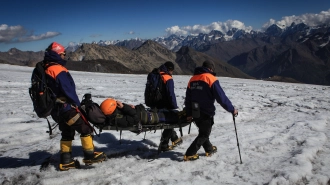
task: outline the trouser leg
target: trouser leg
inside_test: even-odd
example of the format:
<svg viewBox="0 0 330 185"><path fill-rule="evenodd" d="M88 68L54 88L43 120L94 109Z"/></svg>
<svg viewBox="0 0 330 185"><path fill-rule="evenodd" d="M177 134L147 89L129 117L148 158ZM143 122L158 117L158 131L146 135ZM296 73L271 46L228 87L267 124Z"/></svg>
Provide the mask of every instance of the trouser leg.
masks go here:
<svg viewBox="0 0 330 185"><path fill-rule="evenodd" d="M172 128L171 139L172 143L173 142L177 140L178 138L176 131L173 129Z"/></svg>
<svg viewBox="0 0 330 185"><path fill-rule="evenodd" d="M84 155L84 162L87 163L91 164L96 162L100 162L106 159L105 153L101 152L96 152L94 151L94 147L92 135L91 135L93 131L91 127L91 126L84 122L84 121L76 111L75 109L71 109L63 114L62 119L63 120L60 125L60 129L62 132L62 140L72 140L74 139L75 131L76 131L82 135L80 136Z"/></svg>
<svg viewBox="0 0 330 185"><path fill-rule="evenodd" d="M162 139L163 139L161 144L164 145L168 145L169 141L170 137L171 139L173 129L164 129L162 135Z"/></svg>
<svg viewBox="0 0 330 185"><path fill-rule="evenodd" d="M83 135L85 135L92 134L93 130L91 126L87 123L85 123L85 122L80 115L75 109L72 109L64 113L63 114L63 122L72 129L73 129L79 133Z"/></svg>
<svg viewBox="0 0 330 185"><path fill-rule="evenodd" d="M196 121L196 124L199 129L199 134L187 150L186 152L186 156L190 156L195 155L202 145L204 149L205 150L207 151L212 150L212 145L209 140L209 138L212 128L213 122L213 118L211 117L212 118L207 118L201 119Z"/></svg>

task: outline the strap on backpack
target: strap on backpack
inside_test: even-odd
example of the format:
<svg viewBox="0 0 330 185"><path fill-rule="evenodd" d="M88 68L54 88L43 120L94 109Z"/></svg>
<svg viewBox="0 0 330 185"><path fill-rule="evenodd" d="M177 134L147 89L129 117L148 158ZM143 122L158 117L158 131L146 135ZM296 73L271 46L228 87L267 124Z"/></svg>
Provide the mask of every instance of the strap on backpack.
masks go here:
<svg viewBox="0 0 330 185"><path fill-rule="evenodd" d="M47 134L48 132L50 137L52 134L52 130L54 130L58 124L58 123L52 128L50 123L47 117L46 118L46 119L48 123L48 125L49 131L46 131Z"/></svg>
<svg viewBox="0 0 330 185"><path fill-rule="evenodd" d="M71 105L73 109L74 108L75 108L77 112L78 113L79 113L84 122L91 128L98 137L100 137L100 134L97 134L95 128L94 130L94 126L93 128L80 110L79 110L78 106L75 106Z"/></svg>

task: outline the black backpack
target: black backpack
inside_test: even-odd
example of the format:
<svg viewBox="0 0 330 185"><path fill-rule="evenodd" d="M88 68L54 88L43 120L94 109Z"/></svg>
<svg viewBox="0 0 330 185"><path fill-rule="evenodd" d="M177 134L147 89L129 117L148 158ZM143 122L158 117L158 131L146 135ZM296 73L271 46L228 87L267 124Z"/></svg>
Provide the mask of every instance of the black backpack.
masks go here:
<svg viewBox="0 0 330 185"><path fill-rule="evenodd" d="M88 93L84 95L81 102L81 109L84 111L82 111L87 118L87 120L96 126L102 126L104 123L105 125L106 117L103 113L98 104L92 101L92 95Z"/></svg>
<svg viewBox="0 0 330 185"><path fill-rule="evenodd" d="M29 93L33 104L34 110L39 118L45 118L50 115L52 110L54 107L56 99L56 95L53 92L47 85L47 80L45 71L50 65L46 67L43 61L37 63L32 73L31 80L31 86L29 89Z"/></svg>
<svg viewBox="0 0 330 185"><path fill-rule="evenodd" d="M145 100L145 104L149 107L154 107L160 102L162 98L162 94L163 86L162 77L158 68L154 68L152 72L149 73L147 77L147 81L144 94Z"/></svg>

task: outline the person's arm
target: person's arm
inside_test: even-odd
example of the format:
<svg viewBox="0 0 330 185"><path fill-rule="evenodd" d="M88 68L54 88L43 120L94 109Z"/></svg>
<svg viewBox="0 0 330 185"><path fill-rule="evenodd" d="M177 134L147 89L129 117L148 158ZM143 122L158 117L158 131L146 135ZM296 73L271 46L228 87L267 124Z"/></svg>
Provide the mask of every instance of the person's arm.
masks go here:
<svg viewBox="0 0 330 185"><path fill-rule="evenodd" d="M122 110L123 113L127 115L132 116L136 115L136 110L130 105L123 103L122 102L117 100L117 107Z"/></svg>
<svg viewBox="0 0 330 185"><path fill-rule="evenodd" d="M57 75L56 80L58 81L59 85L60 91L66 96L67 100L68 103L72 103L76 105L76 106L80 106L80 102L76 92L76 89L74 81L72 77L69 72L62 71Z"/></svg>
<svg viewBox="0 0 330 185"><path fill-rule="evenodd" d="M235 109L231 102L226 95L222 88L221 88L220 84L218 80L216 80L212 85L211 87L216 100L225 110L234 114L235 110Z"/></svg>
<svg viewBox="0 0 330 185"><path fill-rule="evenodd" d="M186 90L185 103L184 101L185 105L186 113L187 117L187 121L190 122L192 121L192 109L191 105L192 107L191 103L192 105L191 100L191 90L188 86Z"/></svg>
<svg viewBox="0 0 330 185"><path fill-rule="evenodd" d="M168 81L167 79L166 85L167 97L168 101L172 102L171 103L171 107L172 109L176 109L178 108L176 98L174 91L174 83L173 79L169 79Z"/></svg>
<svg viewBox="0 0 330 185"><path fill-rule="evenodd" d="M192 112L191 101L191 89L187 87L186 91L185 102L184 101L185 105L186 111L187 116L192 116Z"/></svg>

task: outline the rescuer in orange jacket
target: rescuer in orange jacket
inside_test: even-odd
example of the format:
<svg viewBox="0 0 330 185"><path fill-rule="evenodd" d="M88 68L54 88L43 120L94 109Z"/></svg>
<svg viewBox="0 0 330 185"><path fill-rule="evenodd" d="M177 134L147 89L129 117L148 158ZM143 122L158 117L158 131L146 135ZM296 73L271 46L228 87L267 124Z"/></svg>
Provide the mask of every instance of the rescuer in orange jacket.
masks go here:
<svg viewBox="0 0 330 185"><path fill-rule="evenodd" d="M176 98L174 91L174 82L172 76L174 69L174 65L172 62L168 61L159 67L161 76L162 76L163 82L162 100L156 105L157 109L176 109L178 108ZM174 129L164 129L164 130L162 134L162 140L160 150L163 151L173 150L174 148L182 143L182 138L179 138L176 133ZM172 141L172 145L168 145L170 139Z"/></svg>
<svg viewBox="0 0 330 185"><path fill-rule="evenodd" d="M205 61L201 67L195 68L194 75L190 80L187 87L186 92L185 105L187 117L187 121L191 121L194 116L194 121L199 129L199 134L187 150L184 159L186 161L195 160L199 158L198 154L196 154L202 145L206 153L206 156L210 156L217 151L217 148L211 144L209 138L214 122L213 116L215 115L215 108L214 104L215 100L226 110L234 115L238 114L238 111L234 107L230 101L221 87L219 82L216 77L214 72L215 68L213 61ZM197 115L193 115L193 111L197 110Z"/></svg>
<svg viewBox="0 0 330 185"><path fill-rule="evenodd" d="M65 48L61 45L53 41L46 50L43 62L45 63L46 69L45 71L47 75L47 84L55 94L57 98L55 107L52 111L52 116L54 121L58 122L62 137L60 143L60 161L59 168L62 172L79 166L76 161L72 159L71 153L72 147L72 140L74 139L75 131L81 134L80 136L84 155L83 163L90 164L100 162L106 159L106 155L102 152L95 152L93 142L92 135L93 131L91 126L83 118L78 108L80 105L79 99L76 93L76 89L74 81L68 70L65 67L67 61L65 59Z"/></svg>

